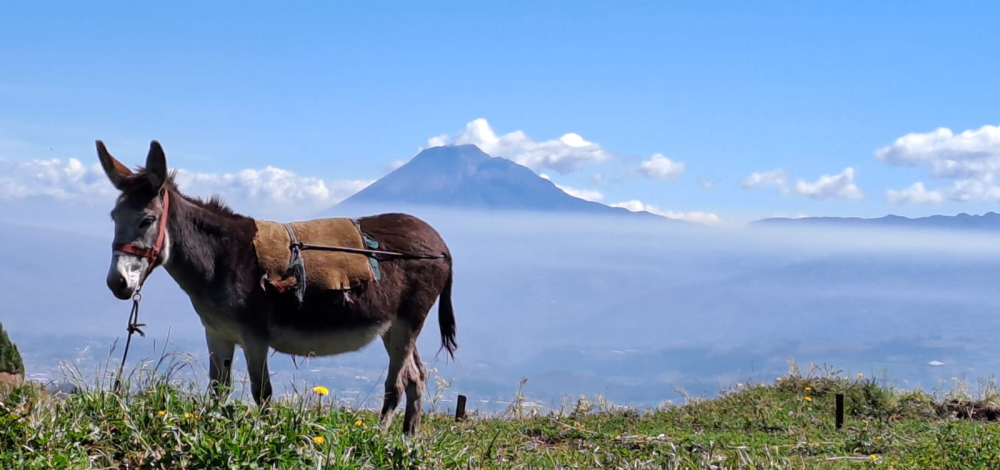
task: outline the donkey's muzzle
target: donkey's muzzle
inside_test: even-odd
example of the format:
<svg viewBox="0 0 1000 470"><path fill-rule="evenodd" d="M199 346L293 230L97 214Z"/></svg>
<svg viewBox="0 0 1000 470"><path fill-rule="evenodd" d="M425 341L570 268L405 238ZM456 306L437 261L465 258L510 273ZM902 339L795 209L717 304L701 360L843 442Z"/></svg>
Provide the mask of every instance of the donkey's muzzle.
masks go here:
<svg viewBox="0 0 1000 470"><path fill-rule="evenodd" d="M111 272L107 278L107 283L108 287L116 298L123 300L126 300L130 298L132 294L131 289L127 280L123 275L117 272Z"/></svg>

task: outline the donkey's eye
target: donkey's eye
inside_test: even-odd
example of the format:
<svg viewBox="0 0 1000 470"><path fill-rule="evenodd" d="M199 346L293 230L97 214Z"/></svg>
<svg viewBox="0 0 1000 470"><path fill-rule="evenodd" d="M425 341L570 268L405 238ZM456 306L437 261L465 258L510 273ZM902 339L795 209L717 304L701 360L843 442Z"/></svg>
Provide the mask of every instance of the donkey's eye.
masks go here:
<svg viewBox="0 0 1000 470"><path fill-rule="evenodd" d="M152 217L147 217L145 218L144 218L140 221L139 226L141 228L146 228L156 220Z"/></svg>

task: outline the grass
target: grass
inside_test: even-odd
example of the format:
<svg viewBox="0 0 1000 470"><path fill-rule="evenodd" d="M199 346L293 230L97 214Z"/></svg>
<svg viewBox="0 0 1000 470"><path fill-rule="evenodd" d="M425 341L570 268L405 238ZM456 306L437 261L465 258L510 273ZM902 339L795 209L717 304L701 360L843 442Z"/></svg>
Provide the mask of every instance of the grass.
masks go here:
<svg viewBox="0 0 1000 470"><path fill-rule="evenodd" d="M405 440L401 435L401 410L387 435L379 432L377 415L370 411L329 407L329 397L310 392L277 401L266 414L242 399L218 403L202 392L171 381L168 374L149 374L134 382L131 393L120 395L99 386L62 398L51 398L35 386L24 385L0 393L0 469L76 468L348 469L363 468L394 469L482 468L757 469L812 468L974 469L1000 467L1000 427L995 423L956 418L954 408L967 402L992 405L999 393L989 380L975 400L960 386L947 392L901 391L871 378L842 376L838 371L814 369L803 375L795 367L772 383L739 383L712 399L689 398L678 404L665 403L655 410L640 411L616 406L600 399L568 401L560 411L543 414L526 410L515 401L506 413L489 417L473 414L460 423L448 412L426 414L419 437ZM843 429L834 429L834 394L844 393L847 418Z"/></svg>

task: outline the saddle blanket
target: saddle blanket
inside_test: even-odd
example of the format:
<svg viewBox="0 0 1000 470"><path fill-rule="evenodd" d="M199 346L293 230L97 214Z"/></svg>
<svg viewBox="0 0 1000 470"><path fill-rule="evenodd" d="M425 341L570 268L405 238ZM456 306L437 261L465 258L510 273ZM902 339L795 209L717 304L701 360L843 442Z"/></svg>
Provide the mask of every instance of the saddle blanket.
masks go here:
<svg viewBox="0 0 1000 470"><path fill-rule="evenodd" d="M365 285L380 278L376 259L363 254L311 249L300 250L306 280L305 290L346 290ZM290 246L291 239L283 223L263 220L255 220L257 232L253 242L261 268L267 281L282 291L296 284L296 279L285 279L284 275L289 268L292 254ZM305 244L360 249L371 248L378 244L361 232L358 221L348 218L325 218L288 223L297 241Z"/></svg>

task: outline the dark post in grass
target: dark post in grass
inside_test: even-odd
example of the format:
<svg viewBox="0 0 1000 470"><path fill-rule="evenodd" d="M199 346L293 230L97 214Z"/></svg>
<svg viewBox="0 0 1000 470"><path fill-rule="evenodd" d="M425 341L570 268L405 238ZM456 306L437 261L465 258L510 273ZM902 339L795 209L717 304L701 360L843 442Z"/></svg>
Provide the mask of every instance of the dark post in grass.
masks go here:
<svg viewBox="0 0 1000 470"><path fill-rule="evenodd" d="M835 397L836 399L835 425L838 430L843 427L844 419L844 395L841 393L837 393Z"/></svg>
<svg viewBox="0 0 1000 470"><path fill-rule="evenodd" d="M466 404L467 398L463 395L458 395L458 398L456 410L456 421L460 421L460 420L464 419L466 411Z"/></svg>

